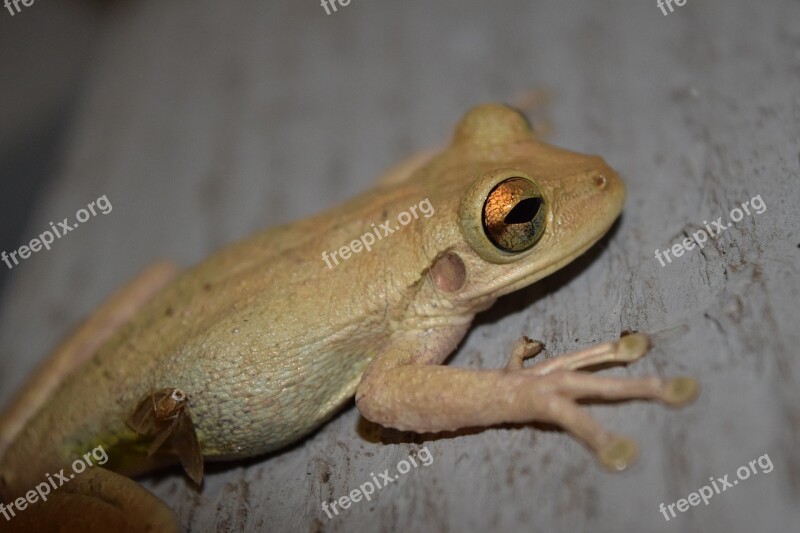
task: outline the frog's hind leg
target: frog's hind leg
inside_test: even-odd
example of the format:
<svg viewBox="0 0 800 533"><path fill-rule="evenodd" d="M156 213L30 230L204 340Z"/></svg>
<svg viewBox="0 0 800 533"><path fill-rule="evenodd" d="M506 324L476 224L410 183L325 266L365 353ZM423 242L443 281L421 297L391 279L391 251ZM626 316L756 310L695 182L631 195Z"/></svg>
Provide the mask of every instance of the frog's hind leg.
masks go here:
<svg viewBox="0 0 800 533"><path fill-rule="evenodd" d="M111 531L120 533L146 531L156 533L171 533L180 531L176 517L168 507L140 485L128 478L96 466L78 474L62 486L50 492L50 485L45 481L34 489L36 497L33 504L29 503L25 509L16 511L16 515L11 520L15 531L51 531L74 532Z"/></svg>
<svg viewBox="0 0 800 533"><path fill-rule="evenodd" d="M62 382L65 377L91 357L102 344L157 292L173 279L178 271L178 267L171 263L158 263L148 268L132 281L117 291L82 324L74 333L61 343L51 355L37 370L5 410L0 417L0 457L4 456L5 451L25 424L38 410L57 386Z"/></svg>

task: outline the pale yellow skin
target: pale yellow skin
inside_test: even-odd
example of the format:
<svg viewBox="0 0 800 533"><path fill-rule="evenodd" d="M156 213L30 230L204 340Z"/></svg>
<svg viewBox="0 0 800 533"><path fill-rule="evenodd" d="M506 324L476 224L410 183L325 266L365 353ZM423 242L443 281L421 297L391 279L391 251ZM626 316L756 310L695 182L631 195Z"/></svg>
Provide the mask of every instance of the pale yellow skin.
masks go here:
<svg viewBox="0 0 800 533"><path fill-rule="evenodd" d="M296 441L324 422L355 394L358 408L367 419L395 428L423 432L538 420L560 424L588 444L610 468L624 468L636 456L633 442L602 430L573 400L581 397L658 399L675 405L690 401L698 391L695 383L687 378L674 380L605 378L573 371L577 368L603 362L626 362L640 357L648 347L645 337L637 335L523 369L522 360L537 352L537 344L519 341L506 370L471 370L439 366L460 342L476 313L492 305L498 297L528 285L570 263L604 235L622 210L626 190L617 173L600 158L571 152L538 142L521 116L505 106L487 105L474 109L463 118L451 143L434 156L415 160L394 170L375 188L319 215L259 233L218 253L174 279L163 269L128 290L144 302L136 312L120 313L124 326L108 326L99 347L65 349L56 371L67 376L60 385L46 368L37 379L49 386L29 387L0 423L0 494L19 494L39 483L44 474L103 444L116 471L140 473L175 458L166 454L146 459L147 440L130 430L125 421L140 399L161 388L180 388L188 393L191 416L206 460L256 456ZM481 234L480 217L487 187L511 175L530 178L541 189L547 211L544 234L532 248L519 254L500 252ZM430 218L422 217L331 269L321 260L321 252L336 250L379 224L427 198L436 211ZM93 488L127 495L136 489L102 468L93 468L102 479ZM113 305L98 314L100 321L120 308ZM446 268L459 260L464 269ZM143 505L158 505L142 496ZM84 337L99 328L83 330Z"/></svg>

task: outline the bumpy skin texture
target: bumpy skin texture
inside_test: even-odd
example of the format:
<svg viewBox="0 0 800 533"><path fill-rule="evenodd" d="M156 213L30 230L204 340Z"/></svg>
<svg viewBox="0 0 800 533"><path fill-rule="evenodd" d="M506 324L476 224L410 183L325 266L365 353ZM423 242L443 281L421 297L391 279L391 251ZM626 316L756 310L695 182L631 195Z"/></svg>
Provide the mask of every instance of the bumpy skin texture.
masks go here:
<svg viewBox="0 0 800 533"><path fill-rule="evenodd" d="M478 106L463 118L450 145L432 157L399 167L375 188L327 212L255 235L219 252L170 283L99 347L95 356L67 378L17 434L0 462L0 484L10 493L32 487L46 470L61 466L100 444L108 451L110 468L133 475L175 458L162 454L146 459L147 442L125 424L140 399L160 389L177 388L186 391L197 435L206 460L255 456L288 445L320 425L358 391L358 408L370 419L398 428L425 431L531 419L531 401L508 407L522 387L548 395L554 386L530 387L523 375L500 372L441 374L447 367L417 366L403 374L389 371L405 365L441 363L456 347L476 313L490 306L498 297L535 282L581 255L608 230L622 209L626 190L615 172L599 157L580 155L538 142L519 113L500 105ZM481 233L481 211L487 187L506 176L525 175L539 186L547 210L545 232L533 248L517 255L497 252ZM436 214L419 219L376 242L371 252L360 252L330 269L321 259L322 252L337 250L388 219L394 224L399 213L427 198Z"/></svg>

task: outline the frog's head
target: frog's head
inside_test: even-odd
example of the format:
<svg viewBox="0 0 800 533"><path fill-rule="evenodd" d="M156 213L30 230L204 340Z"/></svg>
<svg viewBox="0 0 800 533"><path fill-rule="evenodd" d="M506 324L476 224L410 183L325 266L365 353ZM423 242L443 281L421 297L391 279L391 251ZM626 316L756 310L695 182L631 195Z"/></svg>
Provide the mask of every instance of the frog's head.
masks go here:
<svg viewBox="0 0 800 533"><path fill-rule="evenodd" d="M429 235L428 243L436 243L435 258L430 267L430 280L439 295L449 293L452 301L474 308L484 307L481 302L489 304L497 297L528 285L561 268L586 251L607 232L621 212L625 197L625 188L617 173L599 157L579 154L541 143L535 139L527 121L516 110L500 105L482 105L468 112L458 125L453 143L432 164L430 170L443 177L443 182L431 199L441 216L446 217L437 228L438 236Z"/></svg>

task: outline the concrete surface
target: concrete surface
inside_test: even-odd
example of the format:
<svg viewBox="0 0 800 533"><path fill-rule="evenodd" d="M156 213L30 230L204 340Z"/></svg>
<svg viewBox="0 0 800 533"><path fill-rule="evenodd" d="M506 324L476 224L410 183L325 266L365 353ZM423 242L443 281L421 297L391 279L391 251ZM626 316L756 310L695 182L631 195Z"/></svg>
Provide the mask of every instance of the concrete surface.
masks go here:
<svg viewBox="0 0 800 533"><path fill-rule="evenodd" d="M169 257L190 265L218 247L257 229L307 215L358 193L387 167L410 153L441 143L464 110L481 101L506 101L542 87L554 96L546 115L555 127L551 142L579 151L602 154L624 177L630 193L624 217L611 236L570 267L535 286L506 297L481 317L449 364L466 367L502 367L512 340L524 334L545 341L549 356L617 337L623 329L652 332L656 345L645 360L630 367L606 370L607 375L692 374L704 385L701 398L689 409L673 411L645 402L591 407L601 422L640 441L640 462L625 474L606 474L582 446L560 431L535 426L505 427L425 439L382 429L364 421L352 405L314 435L286 451L240 464L214 466L199 494L178 471L145 479L145 484L174 508L190 531L790 531L800 520L800 407L798 233L800 110L800 2L690 1L665 17L654 2L502 1L355 1L328 16L316 1L151 1L121 3L105 21L100 51L72 128L60 174L39 201L22 244L105 193L114 211L94 219L13 269L0 316L0 401L5 401L47 351L109 292L153 260ZM425 444L433 460L330 520L319 503L340 498ZM759 194L766 209L743 217L715 239L662 267L654 256ZM773 465L667 522L658 509L725 475L736 480L736 469L766 454Z"/></svg>

